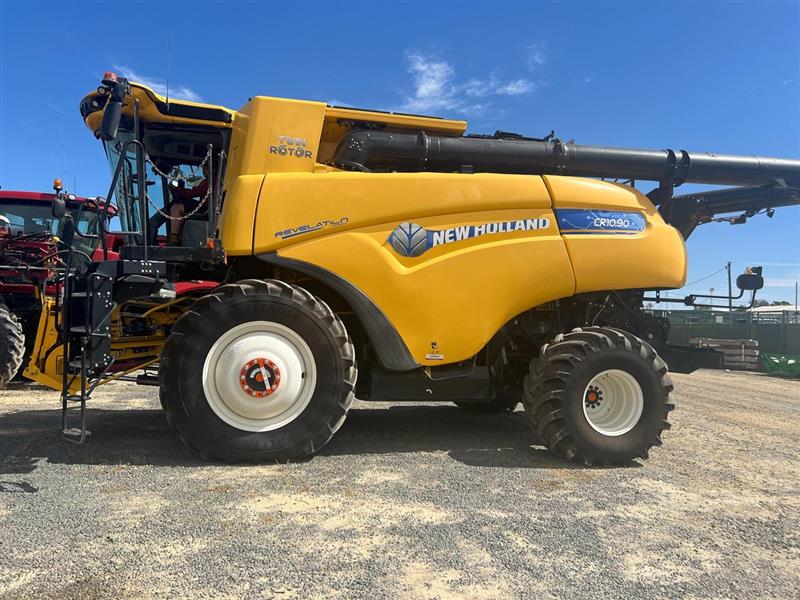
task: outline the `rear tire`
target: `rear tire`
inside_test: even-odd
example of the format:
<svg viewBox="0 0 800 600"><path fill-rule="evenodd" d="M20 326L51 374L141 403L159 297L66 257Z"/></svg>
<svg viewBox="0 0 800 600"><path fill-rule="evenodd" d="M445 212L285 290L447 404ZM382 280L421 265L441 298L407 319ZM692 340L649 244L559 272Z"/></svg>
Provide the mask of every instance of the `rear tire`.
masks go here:
<svg viewBox="0 0 800 600"><path fill-rule="evenodd" d="M15 376L22 365L25 352L25 339L22 326L18 320L10 311L5 303L0 300L0 389L5 388L6 384Z"/></svg>
<svg viewBox="0 0 800 600"><path fill-rule="evenodd" d="M247 280L220 287L196 302L176 323L163 349L159 370L161 400L169 423L188 446L208 457L228 461L283 461L312 454L324 446L341 426L353 399L357 372L353 345L341 321L326 304L302 288L274 280Z"/></svg>
<svg viewBox="0 0 800 600"><path fill-rule="evenodd" d="M661 433L670 427L667 414L676 407L669 395L673 388L666 365L649 344L627 332L611 328L591 327L558 336L553 344L546 346L540 358L532 361L530 374L525 378L523 401L530 426L549 449L560 456L587 464L625 464L636 458L647 459L651 448L662 444Z"/></svg>

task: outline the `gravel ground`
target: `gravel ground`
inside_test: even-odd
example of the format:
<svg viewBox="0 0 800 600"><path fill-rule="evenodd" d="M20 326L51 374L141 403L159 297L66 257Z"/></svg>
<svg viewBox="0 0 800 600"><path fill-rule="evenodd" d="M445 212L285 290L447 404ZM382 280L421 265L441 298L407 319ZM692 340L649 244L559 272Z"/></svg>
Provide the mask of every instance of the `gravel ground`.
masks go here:
<svg viewBox="0 0 800 600"><path fill-rule="evenodd" d="M204 463L185 450L169 430L159 409L156 389L115 383L97 391L89 418L94 435L84 447L61 440L56 394L30 385L0 395L0 595L7 597L266 597L473 598L550 597L645 598L798 597L800 583L800 382L751 374L705 371L674 377L678 404L664 447L653 452L650 460L624 468L592 469L568 465L534 445L521 413L489 417L468 414L453 406L356 403L340 433L315 459L290 465L234 466Z"/></svg>

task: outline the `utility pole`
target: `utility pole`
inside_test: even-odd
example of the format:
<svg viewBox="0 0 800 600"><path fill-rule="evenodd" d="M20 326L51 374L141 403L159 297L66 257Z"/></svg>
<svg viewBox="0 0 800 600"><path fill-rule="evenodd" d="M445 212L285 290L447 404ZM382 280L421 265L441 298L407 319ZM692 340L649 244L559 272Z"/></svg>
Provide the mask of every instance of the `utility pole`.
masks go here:
<svg viewBox="0 0 800 600"><path fill-rule="evenodd" d="M732 293L731 270L731 261L727 261L727 265L728 291L728 297L729 311L728 316L729 324L732 330L733 322L733 304Z"/></svg>

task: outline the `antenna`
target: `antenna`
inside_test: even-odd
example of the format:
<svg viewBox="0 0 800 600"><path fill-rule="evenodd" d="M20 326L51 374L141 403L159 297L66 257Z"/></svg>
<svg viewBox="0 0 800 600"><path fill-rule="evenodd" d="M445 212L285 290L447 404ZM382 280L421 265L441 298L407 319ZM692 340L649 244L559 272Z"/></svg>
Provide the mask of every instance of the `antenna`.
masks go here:
<svg viewBox="0 0 800 600"><path fill-rule="evenodd" d="M170 71L170 35L168 31L167 36L167 63L166 86L166 95L167 109L169 105L169 93Z"/></svg>
<svg viewBox="0 0 800 600"><path fill-rule="evenodd" d="M67 163L63 131L60 119L58 122L58 128L60 137L61 145L62 158L63 174L65 180L68 172Z"/></svg>

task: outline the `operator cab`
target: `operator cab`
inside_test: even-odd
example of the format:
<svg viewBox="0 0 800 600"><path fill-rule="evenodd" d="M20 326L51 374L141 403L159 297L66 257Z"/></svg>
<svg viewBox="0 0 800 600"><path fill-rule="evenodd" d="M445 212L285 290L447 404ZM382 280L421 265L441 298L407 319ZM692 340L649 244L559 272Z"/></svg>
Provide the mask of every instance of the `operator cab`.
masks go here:
<svg viewBox="0 0 800 600"><path fill-rule="evenodd" d="M142 122L140 126L140 135L146 155L145 170L147 229L148 244L152 246L165 246L170 240L170 232L177 230L179 242L170 245L201 249L214 234L210 226L210 197L221 184L222 179L218 170L220 152L228 143L220 131L182 128L168 128ZM134 148L129 146L123 158L126 172L119 177L114 191L120 206L120 222L124 231L138 231L142 229L142 209L139 205L137 165ZM120 153L126 142L135 138L133 130L120 129L117 139L102 141L113 173L120 158ZM176 203L185 206L182 212L175 211Z"/></svg>
<svg viewBox="0 0 800 600"><path fill-rule="evenodd" d="M102 142L114 176L113 189L119 209L119 221L126 240L123 257L142 258L145 253L152 258L191 262L204 260L215 253L217 221L223 195L225 159L231 132L232 113L224 109L177 100L167 100L145 87L107 73L96 93L86 97L80 106L84 119ZM139 169L145 173L140 186Z"/></svg>

